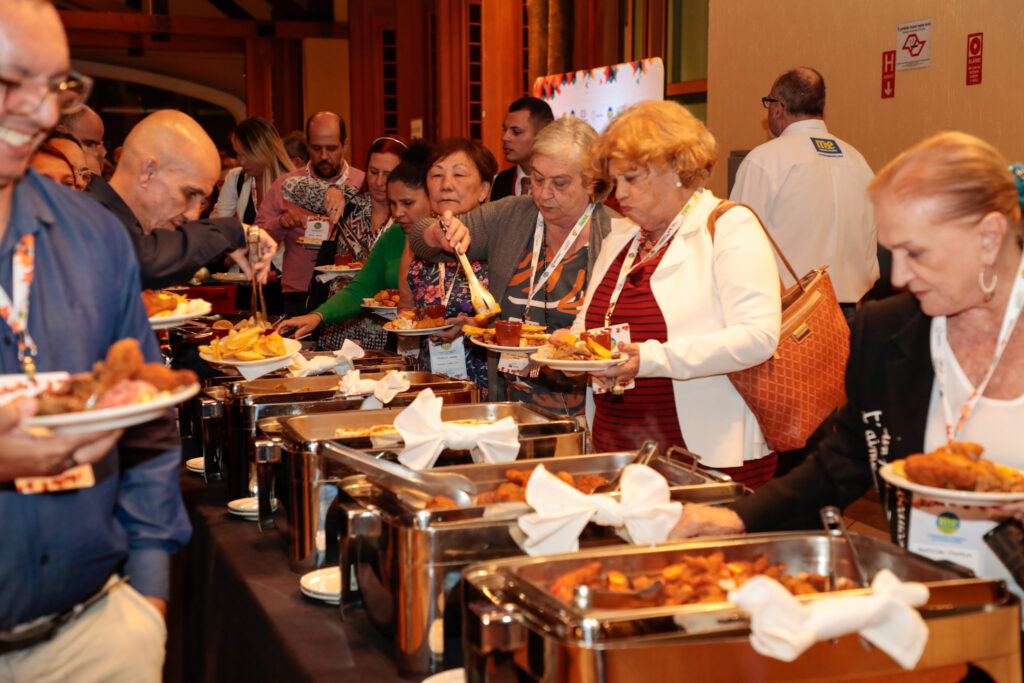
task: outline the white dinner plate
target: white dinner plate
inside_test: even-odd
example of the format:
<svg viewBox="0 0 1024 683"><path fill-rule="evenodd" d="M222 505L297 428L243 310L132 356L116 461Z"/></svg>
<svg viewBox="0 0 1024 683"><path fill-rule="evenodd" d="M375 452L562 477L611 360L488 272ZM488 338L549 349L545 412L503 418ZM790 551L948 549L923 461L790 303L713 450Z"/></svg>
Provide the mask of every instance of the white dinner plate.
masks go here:
<svg viewBox="0 0 1024 683"><path fill-rule="evenodd" d="M422 683L463 683L467 680L464 668L457 668L440 672L429 677L423 680Z"/></svg>
<svg viewBox="0 0 1024 683"><path fill-rule="evenodd" d="M225 273L213 273L210 277L214 280L224 282L230 282L234 283L245 282L250 282L251 278L245 274L240 272L229 272Z"/></svg>
<svg viewBox="0 0 1024 683"><path fill-rule="evenodd" d="M394 320L397 316L397 306L388 306L368 305L364 303L361 307L389 320Z"/></svg>
<svg viewBox="0 0 1024 683"><path fill-rule="evenodd" d="M208 315L212 310L212 305L205 300L201 300L202 306L198 307L196 311L184 315L172 316L153 317L149 318L149 322L154 330L160 330L172 328L177 326L183 322Z"/></svg>
<svg viewBox="0 0 1024 683"><path fill-rule="evenodd" d="M1015 502L1024 501L1024 492L981 492L965 491L928 486L911 481L907 478L903 469L903 460L898 460L884 465L879 469L879 475L891 485L920 494L924 498L938 502L945 502L983 507Z"/></svg>
<svg viewBox="0 0 1024 683"><path fill-rule="evenodd" d="M341 584L340 569L336 566L332 566L310 572L300 577L300 588L305 595L317 599L336 604L340 602Z"/></svg>
<svg viewBox="0 0 1024 683"><path fill-rule="evenodd" d="M256 361L243 361L235 359L227 359L215 360L212 355L200 352L200 357L208 363L212 364L236 367L257 368L273 365L290 358L300 351L302 347L301 341L289 338L283 338L287 353L283 355L269 357Z"/></svg>
<svg viewBox="0 0 1024 683"><path fill-rule="evenodd" d="M193 383L174 390L152 401L119 407L31 417L22 420L21 425L45 427L57 432L66 433L82 433L107 430L138 425L160 417L166 408L176 405L196 395L201 387L198 383Z"/></svg>
<svg viewBox="0 0 1024 683"><path fill-rule="evenodd" d="M258 516L258 498L254 496L233 500L227 503L229 513L250 520L256 520ZM276 511L278 507L278 502L276 498L272 502L272 511Z"/></svg>
<svg viewBox="0 0 1024 683"><path fill-rule="evenodd" d="M625 356L617 358L606 360L576 361L572 360L558 360L541 357L538 352L530 355L530 359L538 363L552 368L557 370L580 371L593 371L606 369L626 362L629 359Z"/></svg>
<svg viewBox="0 0 1024 683"><path fill-rule="evenodd" d="M185 463L186 469L190 472L201 475L205 474L205 457L197 457L187 460Z"/></svg>
<svg viewBox="0 0 1024 683"><path fill-rule="evenodd" d="M497 352L506 353L531 353L536 351L543 347L543 344L537 345L512 347L489 343L482 341L479 337L471 336L469 338L471 342L486 349Z"/></svg>
<svg viewBox="0 0 1024 683"><path fill-rule="evenodd" d="M354 274L360 272L363 266L351 267L340 265L323 265L321 266L316 266L315 271L327 274Z"/></svg>
<svg viewBox="0 0 1024 683"><path fill-rule="evenodd" d="M402 330L392 329L386 325L383 326L385 330L400 336L425 336L450 329L454 327L454 325L447 325L429 328Z"/></svg>

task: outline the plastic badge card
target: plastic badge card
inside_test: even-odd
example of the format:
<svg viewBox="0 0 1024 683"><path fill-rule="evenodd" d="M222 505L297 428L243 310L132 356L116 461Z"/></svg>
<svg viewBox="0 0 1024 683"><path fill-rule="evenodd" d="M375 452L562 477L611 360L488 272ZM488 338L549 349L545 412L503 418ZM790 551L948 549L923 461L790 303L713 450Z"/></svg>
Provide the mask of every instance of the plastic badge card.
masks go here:
<svg viewBox="0 0 1024 683"><path fill-rule="evenodd" d="M593 328L587 332L594 334L607 330L610 331L613 343L613 348L623 343L631 343L630 327L628 323L614 325L608 328ZM592 378L591 382L594 395L606 393L610 390L605 388L602 379L596 378ZM631 379L628 384L622 386L622 390L629 390L635 388L635 381Z"/></svg>
<svg viewBox="0 0 1024 683"><path fill-rule="evenodd" d="M328 238L330 225L329 218L321 216L308 216L306 223L305 238L308 240L324 240Z"/></svg>

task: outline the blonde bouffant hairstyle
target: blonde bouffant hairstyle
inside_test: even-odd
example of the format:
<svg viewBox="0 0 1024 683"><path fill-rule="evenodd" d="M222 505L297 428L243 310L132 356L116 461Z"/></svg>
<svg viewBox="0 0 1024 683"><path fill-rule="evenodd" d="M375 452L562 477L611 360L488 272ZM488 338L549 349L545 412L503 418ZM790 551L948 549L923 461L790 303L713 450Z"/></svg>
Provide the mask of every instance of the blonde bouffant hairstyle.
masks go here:
<svg viewBox="0 0 1024 683"><path fill-rule="evenodd" d="M920 142L903 152L883 168L869 184L868 191L873 202L886 193L900 199L930 198L938 201L930 218L941 223L981 218L992 212L1002 213L1019 236L1024 235L1021 223L1021 204L1015 180L1008 168L1008 162L995 148L979 138L962 132L942 132Z"/></svg>
<svg viewBox="0 0 1024 683"><path fill-rule="evenodd" d="M684 187L696 189L705 184L718 158L718 146L714 137L701 122L680 104L670 101L645 101L630 107L612 121L599 138L590 155L590 165L595 178L610 184L609 164L613 161L628 168L674 168Z"/></svg>

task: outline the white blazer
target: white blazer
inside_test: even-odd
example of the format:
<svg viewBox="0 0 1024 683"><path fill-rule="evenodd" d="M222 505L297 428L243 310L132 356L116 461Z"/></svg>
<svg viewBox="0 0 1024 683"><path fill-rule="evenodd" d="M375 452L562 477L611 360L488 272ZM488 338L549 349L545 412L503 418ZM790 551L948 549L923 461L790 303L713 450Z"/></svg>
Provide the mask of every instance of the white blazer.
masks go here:
<svg viewBox="0 0 1024 683"><path fill-rule="evenodd" d="M743 207L733 208L718 219L713 245L706 227L708 217L719 201L706 189L688 214L651 278L651 290L666 321L669 342L632 339L639 344L639 377L671 377L679 422L687 447L702 458L702 464L714 467L736 467L769 453L757 421L725 374L757 365L773 355L780 335L781 310L780 283L773 252L754 214ZM585 317L594 293L612 262L639 231L639 226L624 218L612 220L611 230L596 261L582 307L571 329L576 333L585 329ZM587 418L593 425L593 394L587 389Z"/></svg>

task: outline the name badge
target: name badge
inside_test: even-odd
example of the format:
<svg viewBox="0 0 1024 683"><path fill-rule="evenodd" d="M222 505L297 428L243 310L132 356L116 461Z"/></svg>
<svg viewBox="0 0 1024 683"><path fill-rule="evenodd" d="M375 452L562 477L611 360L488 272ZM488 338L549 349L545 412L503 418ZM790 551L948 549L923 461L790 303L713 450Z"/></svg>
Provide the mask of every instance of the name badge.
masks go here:
<svg viewBox="0 0 1024 683"><path fill-rule="evenodd" d="M95 485L95 478L92 466L88 464L81 464L73 467L57 475L16 478L14 482L16 490L20 493L28 495L76 489L89 488Z"/></svg>
<svg viewBox="0 0 1024 683"><path fill-rule="evenodd" d="M605 328L603 327L587 330L592 333L598 332L608 329L611 333L613 347L623 343L631 343L631 337L629 323L624 323ZM592 378L591 383L594 395L606 393L610 390L605 387L601 378ZM635 380L631 380L628 384L622 386L625 391L636 387Z"/></svg>
<svg viewBox="0 0 1024 683"><path fill-rule="evenodd" d="M324 240L328 238L330 226L329 218L321 216L309 216L306 220L306 227L304 236L308 240Z"/></svg>
<svg viewBox="0 0 1024 683"><path fill-rule="evenodd" d="M431 371L436 374L442 374L457 379L469 380L463 337L460 336L451 342L437 343L430 341L428 343Z"/></svg>
<svg viewBox="0 0 1024 683"><path fill-rule="evenodd" d="M497 368L498 372L506 373L517 376L524 376L527 372L530 363L529 354L523 353L518 353L500 352ZM521 322L521 318L511 317L508 320L512 322Z"/></svg>

